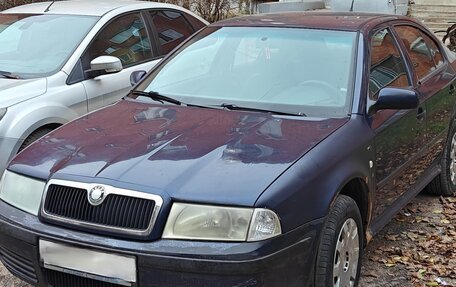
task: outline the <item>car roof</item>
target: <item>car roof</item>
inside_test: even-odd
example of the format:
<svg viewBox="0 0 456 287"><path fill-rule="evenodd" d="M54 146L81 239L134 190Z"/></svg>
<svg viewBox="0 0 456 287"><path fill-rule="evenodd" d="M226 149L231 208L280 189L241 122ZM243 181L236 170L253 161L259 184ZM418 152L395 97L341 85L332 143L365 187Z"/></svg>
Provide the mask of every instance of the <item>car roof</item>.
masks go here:
<svg viewBox="0 0 456 287"><path fill-rule="evenodd" d="M57 1L51 6L49 11L45 14L62 14L75 15L98 16L102 16L109 12L122 7L130 6L131 10L139 9L162 8L177 8L177 6L163 3L145 1L129 0L71 0L67 1ZM49 1L47 2L43 2L35 3L19 6L6 10L0 13L35 14L42 14L45 10L53 1Z"/></svg>
<svg viewBox="0 0 456 287"><path fill-rule="evenodd" d="M376 25L382 22L399 19L406 20L411 20L411 18L396 15L369 13L343 12L283 12L279 13L270 13L239 17L221 21L210 25L216 27L234 26L269 27L287 27L304 28L325 29L336 30L359 31L368 24L372 24Z"/></svg>

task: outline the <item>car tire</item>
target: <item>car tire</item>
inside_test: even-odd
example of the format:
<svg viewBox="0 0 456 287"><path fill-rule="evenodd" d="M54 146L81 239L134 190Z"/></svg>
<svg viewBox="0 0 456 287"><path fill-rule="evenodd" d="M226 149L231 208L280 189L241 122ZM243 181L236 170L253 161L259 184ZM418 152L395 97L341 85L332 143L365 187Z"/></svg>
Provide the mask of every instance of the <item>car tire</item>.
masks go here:
<svg viewBox="0 0 456 287"><path fill-rule="evenodd" d="M20 148L18 152L20 152L31 144L45 135L53 130L52 128L42 128L33 132L30 136L25 139Z"/></svg>
<svg viewBox="0 0 456 287"><path fill-rule="evenodd" d="M359 282L361 262L363 247L363 230L360 212L355 201L347 196L342 195L338 196L325 221L321 234L315 268L315 287L353 286L357 286Z"/></svg>
<svg viewBox="0 0 456 287"><path fill-rule="evenodd" d="M440 174L433 179L425 188L425 192L432 195L448 197L454 195L456 191L456 125L453 123L450 130L441 159L441 170Z"/></svg>

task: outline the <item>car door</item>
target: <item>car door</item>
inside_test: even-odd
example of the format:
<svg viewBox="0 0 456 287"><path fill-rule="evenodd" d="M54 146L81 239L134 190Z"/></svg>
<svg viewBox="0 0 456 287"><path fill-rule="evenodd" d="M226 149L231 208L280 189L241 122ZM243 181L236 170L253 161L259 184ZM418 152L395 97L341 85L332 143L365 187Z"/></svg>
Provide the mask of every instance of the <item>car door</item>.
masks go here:
<svg viewBox="0 0 456 287"><path fill-rule="evenodd" d="M424 103L426 107L427 130L429 149L425 160L422 161L421 166L427 168L431 166L434 160L443 150L451 118L455 98L454 73L452 68L443 55L438 43L423 30L416 26L404 25L396 25L394 29L401 40L407 55L410 60L412 68L415 74L415 83Z"/></svg>
<svg viewBox="0 0 456 287"><path fill-rule="evenodd" d="M375 133L375 152L376 156L375 165L375 179L376 191L374 195L374 203L373 214L374 222L380 222L382 218L389 218L389 216L381 216L388 212L391 217L394 212L393 206L416 180L416 176L412 171L411 166L415 159L420 156L426 144L425 125L425 106L421 104L418 109L408 110L381 110L371 116L371 126ZM385 87L412 88L412 77L408 69L398 42L392 33L390 28L386 27L378 30L372 35L370 43L370 67L368 105L375 102L381 89Z"/></svg>

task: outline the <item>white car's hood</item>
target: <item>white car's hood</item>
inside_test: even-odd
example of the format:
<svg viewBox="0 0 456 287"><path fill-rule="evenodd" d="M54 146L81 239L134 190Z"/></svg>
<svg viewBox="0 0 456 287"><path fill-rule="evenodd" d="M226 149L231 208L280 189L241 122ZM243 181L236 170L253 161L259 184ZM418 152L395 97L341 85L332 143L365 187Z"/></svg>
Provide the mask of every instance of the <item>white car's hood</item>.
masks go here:
<svg viewBox="0 0 456 287"><path fill-rule="evenodd" d="M0 108L7 107L40 95L45 94L47 87L47 82L46 78L31 79L23 80L12 79L0 78Z"/></svg>

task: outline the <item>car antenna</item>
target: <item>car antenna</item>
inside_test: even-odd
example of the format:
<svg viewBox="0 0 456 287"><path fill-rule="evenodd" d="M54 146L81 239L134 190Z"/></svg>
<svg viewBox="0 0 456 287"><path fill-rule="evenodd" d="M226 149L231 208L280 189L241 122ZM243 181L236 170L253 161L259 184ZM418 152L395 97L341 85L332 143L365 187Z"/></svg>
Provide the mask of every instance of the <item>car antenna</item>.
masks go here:
<svg viewBox="0 0 456 287"><path fill-rule="evenodd" d="M350 8L350 12L353 12L354 6L354 4L355 0L352 0L351 7Z"/></svg>
<svg viewBox="0 0 456 287"><path fill-rule="evenodd" d="M55 3L56 0L53 0L51 4L50 2L50 4L44 11L44 12L48 12L49 11L51 6Z"/></svg>

